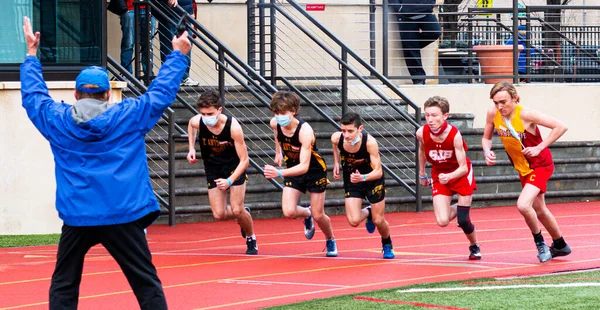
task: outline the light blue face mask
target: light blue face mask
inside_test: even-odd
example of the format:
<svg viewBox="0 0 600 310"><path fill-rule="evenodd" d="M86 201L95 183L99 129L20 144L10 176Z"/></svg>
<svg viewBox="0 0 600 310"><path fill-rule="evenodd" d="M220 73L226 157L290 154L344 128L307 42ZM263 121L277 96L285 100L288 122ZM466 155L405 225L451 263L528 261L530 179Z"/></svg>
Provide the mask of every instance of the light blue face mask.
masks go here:
<svg viewBox="0 0 600 310"><path fill-rule="evenodd" d="M291 117L290 117L286 115L276 115L275 118L276 118L276 122L281 126L284 127L290 124L291 122Z"/></svg>
<svg viewBox="0 0 600 310"><path fill-rule="evenodd" d="M357 135L355 139L350 143L352 147L353 146L356 145L360 140L360 135L361 134Z"/></svg>
<svg viewBox="0 0 600 310"><path fill-rule="evenodd" d="M215 126L218 121L218 114L214 116L203 116L201 117L203 122L206 126L212 127Z"/></svg>

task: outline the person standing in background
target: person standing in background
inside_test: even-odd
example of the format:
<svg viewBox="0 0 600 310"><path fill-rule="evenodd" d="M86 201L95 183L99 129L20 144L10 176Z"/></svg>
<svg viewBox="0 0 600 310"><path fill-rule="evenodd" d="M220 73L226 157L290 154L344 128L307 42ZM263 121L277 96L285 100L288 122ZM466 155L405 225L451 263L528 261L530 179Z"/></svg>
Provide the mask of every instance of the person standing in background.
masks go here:
<svg viewBox="0 0 600 310"><path fill-rule="evenodd" d="M422 49L438 39L441 35L441 27L435 15L433 15L433 9L435 5L435 0L389 0L392 13L396 13L400 35L400 39L407 68L411 76L414 84L425 84L425 72L422 65L421 50Z"/></svg>

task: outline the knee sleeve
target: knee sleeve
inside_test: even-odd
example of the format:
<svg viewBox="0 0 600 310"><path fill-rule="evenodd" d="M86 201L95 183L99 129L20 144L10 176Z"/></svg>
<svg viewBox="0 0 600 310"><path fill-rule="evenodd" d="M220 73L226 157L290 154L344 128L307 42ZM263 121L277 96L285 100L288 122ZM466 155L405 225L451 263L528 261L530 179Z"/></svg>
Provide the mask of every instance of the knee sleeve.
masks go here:
<svg viewBox="0 0 600 310"><path fill-rule="evenodd" d="M470 208L469 206L458 206L457 209L457 222L459 226L464 232L466 234L470 234L474 231L475 227L474 226L471 222L469 214Z"/></svg>

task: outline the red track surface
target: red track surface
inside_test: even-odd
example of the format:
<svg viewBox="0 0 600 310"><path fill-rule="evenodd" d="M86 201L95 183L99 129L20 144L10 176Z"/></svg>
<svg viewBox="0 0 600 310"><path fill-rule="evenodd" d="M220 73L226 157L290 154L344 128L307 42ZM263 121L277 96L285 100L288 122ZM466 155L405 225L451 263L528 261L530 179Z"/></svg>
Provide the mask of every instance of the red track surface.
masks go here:
<svg viewBox="0 0 600 310"><path fill-rule="evenodd" d="M556 259L544 264L538 262L532 237L516 207L500 207L472 210L472 219L476 225L483 256L481 261L468 261L468 244L461 230L452 224L443 229L434 224L433 212L415 213L394 213L385 215L391 227L396 256L394 260L381 260L380 239L377 233L369 235L363 227L351 228L343 216L331 217L340 255L336 258L325 258L323 234L318 231L312 241L304 238L301 220L274 219L254 221L259 247L259 256L245 256L245 241L239 235L239 226L233 221L214 223L182 224L174 227L156 225L149 228L148 237L153 255L171 309L251 309L343 294L374 290L418 283L490 277L529 275L600 267L600 202L549 205L556 218L567 241L574 251L570 256ZM34 308L47 309L49 283L55 260L56 246L0 249L0 309ZM85 309L136 309L138 304L118 266L102 247L95 247L87 254L80 294L80 308ZM550 237L544 232L547 243L551 243Z"/></svg>

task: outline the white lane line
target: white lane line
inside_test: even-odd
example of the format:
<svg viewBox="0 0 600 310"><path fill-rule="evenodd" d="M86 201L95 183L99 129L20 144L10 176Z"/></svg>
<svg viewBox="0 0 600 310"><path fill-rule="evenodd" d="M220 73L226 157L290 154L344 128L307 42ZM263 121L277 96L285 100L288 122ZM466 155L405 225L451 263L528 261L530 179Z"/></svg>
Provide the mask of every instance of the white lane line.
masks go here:
<svg viewBox="0 0 600 310"><path fill-rule="evenodd" d="M292 285L307 286L328 287L345 288L349 286L343 285L322 284L310 283L288 282L263 281L253 280L233 280L227 279L218 282L218 283L233 284L257 285L267 285L265 286L274 285Z"/></svg>
<svg viewBox="0 0 600 310"><path fill-rule="evenodd" d="M527 284L519 285L497 286L464 287L444 288L433 288L413 289L399 290L395 292L402 293L410 293L433 292L465 291L486 290L518 289L519 288L555 288L578 287L600 287L600 282L580 282L578 283L550 284Z"/></svg>

